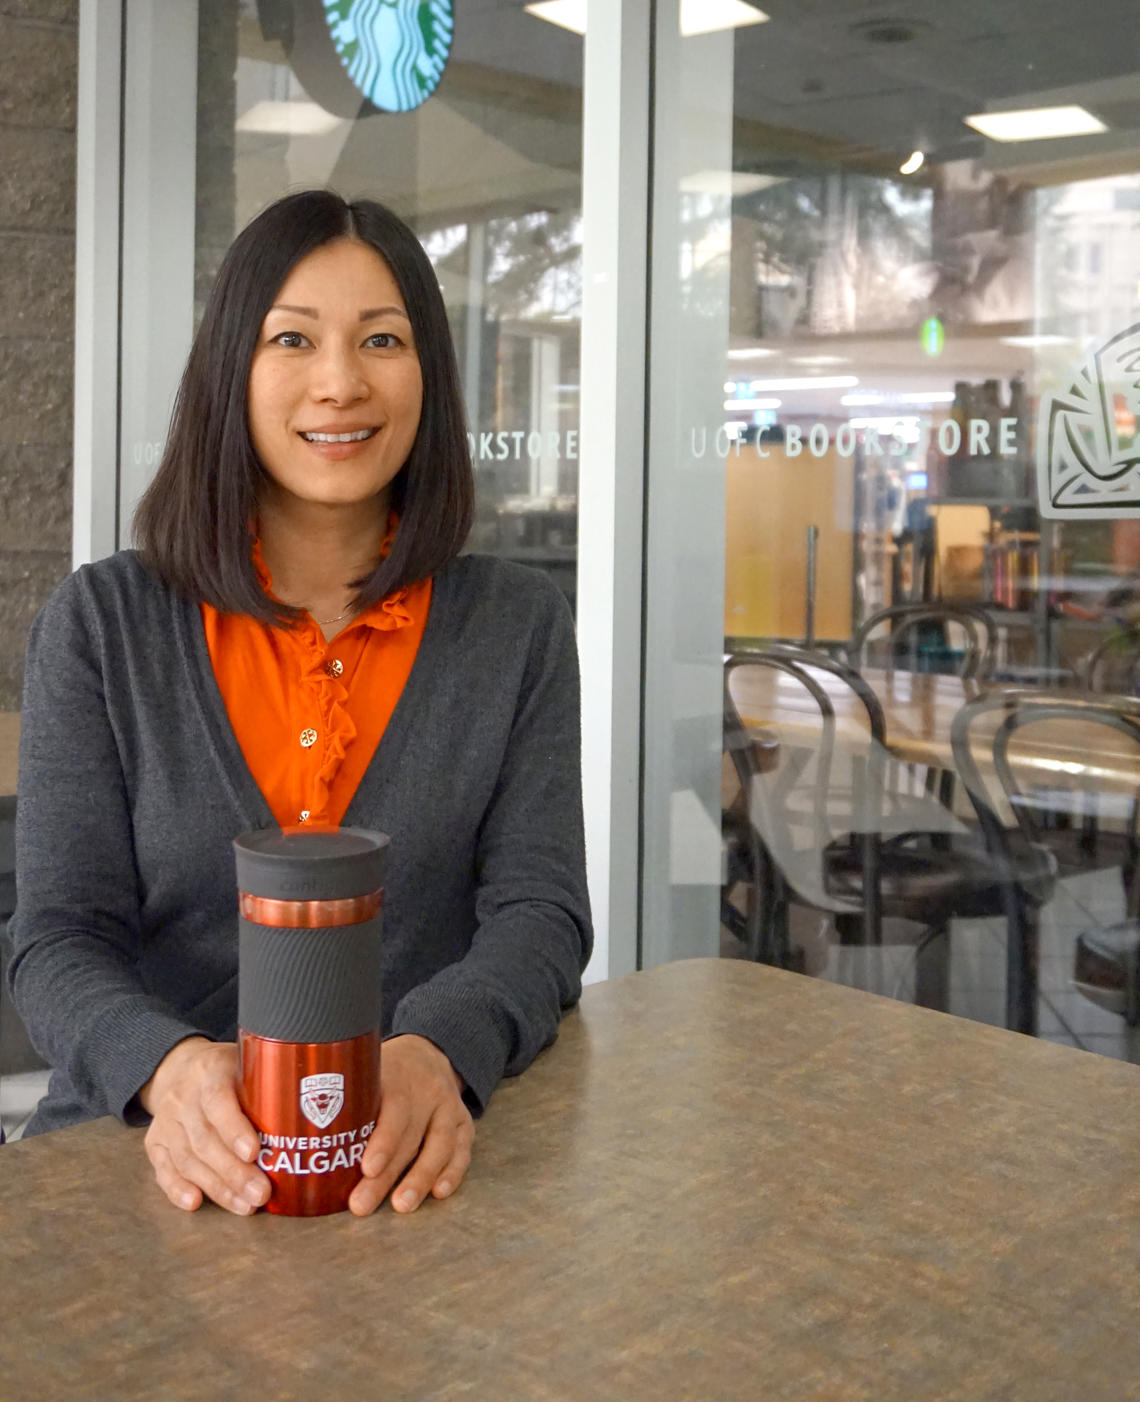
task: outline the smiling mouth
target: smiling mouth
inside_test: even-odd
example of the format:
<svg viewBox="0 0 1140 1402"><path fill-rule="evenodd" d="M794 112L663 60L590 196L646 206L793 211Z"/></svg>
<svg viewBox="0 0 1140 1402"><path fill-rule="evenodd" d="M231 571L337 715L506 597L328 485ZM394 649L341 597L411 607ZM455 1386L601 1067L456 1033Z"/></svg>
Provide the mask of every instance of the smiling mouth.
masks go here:
<svg viewBox="0 0 1140 1402"><path fill-rule="evenodd" d="M338 434L311 432L301 432L300 436L307 441L313 443L345 443L366 441L379 431L375 428L366 428L358 431Z"/></svg>

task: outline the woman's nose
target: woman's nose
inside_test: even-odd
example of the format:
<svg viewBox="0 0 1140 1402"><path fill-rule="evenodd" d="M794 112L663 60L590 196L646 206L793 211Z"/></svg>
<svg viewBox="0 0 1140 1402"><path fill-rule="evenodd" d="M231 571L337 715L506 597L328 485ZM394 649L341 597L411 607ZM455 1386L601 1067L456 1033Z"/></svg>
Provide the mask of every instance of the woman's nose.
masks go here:
<svg viewBox="0 0 1140 1402"><path fill-rule="evenodd" d="M315 400L341 403L356 402L368 394L368 383L355 356L349 349L333 346L325 346L311 362L310 394Z"/></svg>

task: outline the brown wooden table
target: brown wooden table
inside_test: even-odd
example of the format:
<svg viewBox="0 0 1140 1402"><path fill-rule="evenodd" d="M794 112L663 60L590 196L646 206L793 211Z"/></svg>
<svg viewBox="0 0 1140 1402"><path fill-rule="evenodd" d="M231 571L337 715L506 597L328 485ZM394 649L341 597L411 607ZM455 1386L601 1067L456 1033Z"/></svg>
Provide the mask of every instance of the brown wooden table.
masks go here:
<svg viewBox="0 0 1140 1402"><path fill-rule="evenodd" d="M235 1398L533 1402L754 1402L1115 1401L1133 1395L1140 1370L1140 1273L1136 1269L1140 1192L1140 1068L757 965L703 959L590 987L556 1043L523 1077L500 1088L478 1130L474 1167L456 1198L402 1218L385 1208L371 1219L235 1219L212 1207L185 1216L161 1200L142 1152L141 1135L108 1120L0 1149L0 1398L14 1402L225 1402Z"/></svg>
<svg viewBox="0 0 1140 1402"><path fill-rule="evenodd" d="M866 668L861 672L882 705L886 726L886 747L900 760L949 771L954 768L949 732L955 714L966 701L994 687L952 676ZM1059 723L1034 727L1011 751L1020 766L1062 779L1068 767L1090 772L1106 786L1135 790L1136 782L1134 751L1125 738L1112 735L1103 728ZM733 686L742 720L749 725L818 730L819 707L794 679L766 667L737 671ZM832 700L838 725L862 723L865 712L840 680L821 671L814 676Z"/></svg>

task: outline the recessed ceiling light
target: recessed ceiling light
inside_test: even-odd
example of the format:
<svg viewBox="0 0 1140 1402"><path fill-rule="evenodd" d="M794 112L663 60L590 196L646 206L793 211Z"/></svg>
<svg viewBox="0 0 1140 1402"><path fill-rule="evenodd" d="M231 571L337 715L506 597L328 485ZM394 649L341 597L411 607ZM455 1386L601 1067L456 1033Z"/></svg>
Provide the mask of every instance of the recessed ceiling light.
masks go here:
<svg viewBox="0 0 1140 1402"><path fill-rule="evenodd" d="M775 349L757 346L753 347L731 349L727 351L727 358L737 360L767 358L772 357L779 353Z"/></svg>
<svg viewBox="0 0 1140 1402"><path fill-rule="evenodd" d="M283 101L261 100L236 120L235 127L238 132L289 135L320 135L327 134L341 125L341 119L312 101Z"/></svg>
<svg viewBox="0 0 1140 1402"><path fill-rule="evenodd" d="M803 366L830 366L849 363L848 358L834 355L818 354L792 357L791 363Z"/></svg>
<svg viewBox="0 0 1140 1402"><path fill-rule="evenodd" d="M841 396L840 403L845 407L867 407L875 405L881 405L888 408L893 404L906 405L917 405L951 403L956 399L954 391L932 391L893 393L868 391Z"/></svg>
<svg viewBox="0 0 1140 1402"><path fill-rule="evenodd" d="M587 0L539 0L539 2L528 4L523 7L526 12L579 34L585 34L586 28Z"/></svg>
<svg viewBox="0 0 1140 1402"><path fill-rule="evenodd" d="M769 16L745 0L680 0L680 33L686 37L703 33L762 23L768 20ZM538 0L523 6L525 12L580 34L586 33L587 13L587 0Z"/></svg>
<svg viewBox="0 0 1140 1402"><path fill-rule="evenodd" d="M680 11L680 33L687 37L699 34L766 22L770 17L755 6L742 0L681 0Z"/></svg>
<svg viewBox="0 0 1140 1402"><path fill-rule="evenodd" d="M768 391L775 392L805 389L827 389L850 388L855 386L860 382L856 376L811 376L751 381L752 392Z"/></svg>
<svg viewBox="0 0 1140 1402"><path fill-rule="evenodd" d="M1098 118L1081 107L1075 105L977 114L963 118L966 124L992 140L1004 142L1014 142L1055 138L1104 132L1107 128Z"/></svg>
<svg viewBox="0 0 1140 1402"><path fill-rule="evenodd" d="M680 180L680 189L686 193L705 193L723 196L740 197L784 182L786 177L722 170L709 169L686 175Z"/></svg>
<svg viewBox="0 0 1140 1402"><path fill-rule="evenodd" d="M899 168L900 173L906 175L915 173L923 166L925 158L924 153L920 150L915 150Z"/></svg>
<svg viewBox="0 0 1140 1402"><path fill-rule="evenodd" d="M1009 336L999 338L1002 344L1023 348L1033 348L1071 344L1071 338L1057 334L1044 333Z"/></svg>

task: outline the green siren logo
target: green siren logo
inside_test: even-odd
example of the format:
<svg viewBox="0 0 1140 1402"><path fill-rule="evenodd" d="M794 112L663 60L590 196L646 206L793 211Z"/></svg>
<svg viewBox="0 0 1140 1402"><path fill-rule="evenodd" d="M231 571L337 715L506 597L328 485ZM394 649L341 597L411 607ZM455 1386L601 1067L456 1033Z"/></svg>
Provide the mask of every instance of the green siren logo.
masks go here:
<svg viewBox="0 0 1140 1402"><path fill-rule="evenodd" d="M437 87L449 57L453 28L452 0L323 0L326 21L340 62L354 86L377 108L392 112L407 112L421 105Z"/></svg>
<svg viewBox="0 0 1140 1402"><path fill-rule="evenodd" d="M1043 395L1039 411L1037 449L1039 509L1043 517L1057 519L1091 519L1140 516L1140 327L1138 323L1089 353L1062 392Z"/></svg>

